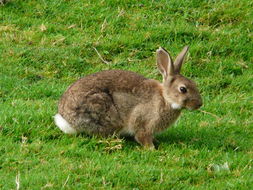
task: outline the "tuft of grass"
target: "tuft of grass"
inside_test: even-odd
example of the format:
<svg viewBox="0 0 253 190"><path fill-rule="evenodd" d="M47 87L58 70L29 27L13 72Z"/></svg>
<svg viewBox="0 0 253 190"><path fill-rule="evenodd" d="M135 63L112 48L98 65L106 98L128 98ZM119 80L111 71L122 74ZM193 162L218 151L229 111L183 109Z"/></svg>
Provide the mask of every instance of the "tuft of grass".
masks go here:
<svg viewBox="0 0 253 190"><path fill-rule="evenodd" d="M253 83L253 74L252 12L253 4L250 0L218 1L195 0L191 1L162 0L158 1L110 0L103 1L95 0L50 0L46 1L12 0L0 5L0 180L0 189L16 189L18 185L23 189L250 189L253 185L252 159L253 145L253 97L252 93ZM52 117L57 111L57 103L60 96L69 85L82 76L107 69L122 69L135 71L148 77L162 80L156 69L154 53L159 46L165 46L174 57L184 45L190 45L190 51L183 69L183 74L197 81L204 100L204 105L200 111L185 111L179 121L171 128L164 133L157 136L159 142L157 151L145 151L132 140L112 138L104 139L84 135L70 136L61 133L54 124ZM107 64L101 61L94 48L98 51Z"/></svg>

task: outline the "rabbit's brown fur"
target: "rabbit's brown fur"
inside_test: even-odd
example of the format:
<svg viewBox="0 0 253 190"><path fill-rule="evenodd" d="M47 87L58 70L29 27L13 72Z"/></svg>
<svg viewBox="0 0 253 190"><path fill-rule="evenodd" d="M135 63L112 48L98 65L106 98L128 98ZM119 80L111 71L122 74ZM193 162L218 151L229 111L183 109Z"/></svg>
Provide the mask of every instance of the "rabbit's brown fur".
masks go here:
<svg viewBox="0 0 253 190"><path fill-rule="evenodd" d="M116 133L121 135L128 134L135 136L136 141L144 146L153 148L153 135L164 130L169 126L174 123L179 116L182 108L196 109L202 105L201 98L194 82L193 82L179 74L183 60L188 48L183 50L176 60L174 65L169 55L165 50L160 48L157 52L157 61L158 67L162 74L164 79L163 84L153 79L148 79L140 75L130 71L118 70L109 70L96 73L82 78L69 87L62 97L59 103L59 113L64 121L77 133L84 132L93 135L97 135L108 136ZM188 93L183 93L179 90L183 87L187 88Z"/></svg>

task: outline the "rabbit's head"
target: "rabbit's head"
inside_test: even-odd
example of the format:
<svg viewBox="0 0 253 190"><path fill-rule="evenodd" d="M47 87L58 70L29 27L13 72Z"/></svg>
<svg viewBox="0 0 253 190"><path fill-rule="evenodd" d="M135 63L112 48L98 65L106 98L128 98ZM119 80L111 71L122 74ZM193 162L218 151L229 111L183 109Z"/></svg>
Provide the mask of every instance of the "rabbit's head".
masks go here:
<svg viewBox="0 0 253 190"><path fill-rule="evenodd" d="M188 46L186 46L176 58L174 64L169 54L165 49L161 48L157 49L157 66L163 77L163 95L166 101L170 104L173 109L180 109L185 108L193 110L202 107L202 100L198 89L194 81L188 79L180 74L181 67L183 63L186 54L188 50Z"/></svg>

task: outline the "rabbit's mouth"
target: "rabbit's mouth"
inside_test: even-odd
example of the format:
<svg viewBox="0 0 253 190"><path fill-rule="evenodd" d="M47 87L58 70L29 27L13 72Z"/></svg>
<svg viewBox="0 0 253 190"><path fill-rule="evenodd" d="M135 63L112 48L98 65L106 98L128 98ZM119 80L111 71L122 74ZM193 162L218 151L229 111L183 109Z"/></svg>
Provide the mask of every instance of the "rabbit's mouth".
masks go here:
<svg viewBox="0 0 253 190"><path fill-rule="evenodd" d="M202 101L200 100L194 100L196 99L188 101L185 107L190 110L195 110L199 109L202 105Z"/></svg>

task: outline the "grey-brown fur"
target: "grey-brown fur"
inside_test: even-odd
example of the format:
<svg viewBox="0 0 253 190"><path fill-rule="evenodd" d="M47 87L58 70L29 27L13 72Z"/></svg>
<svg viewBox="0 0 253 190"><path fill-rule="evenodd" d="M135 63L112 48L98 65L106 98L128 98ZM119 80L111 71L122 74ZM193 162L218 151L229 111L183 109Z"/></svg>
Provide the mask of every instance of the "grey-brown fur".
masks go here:
<svg viewBox="0 0 253 190"><path fill-rule="evenodd" d="M152 79L148 79L134 72L121 70L112 70L102 71L82 78L69 87L60 100L59 105L59 114L78 132L84 132L93 135L99 135L106 136L114 134L130 134L134 136L137 142L147 147L153 148L153 138L154 134L162 131L174 123L179 116L182 108L196 109L200 107L202 103L200 96L195 83L179 74L183 60L188 48L184 48L177 58L174 64L168 53L163 49L157 49L157 61L158 67L163 76L164 83ZM182 84L189 92L182 94L179 89Z"/></svg>

